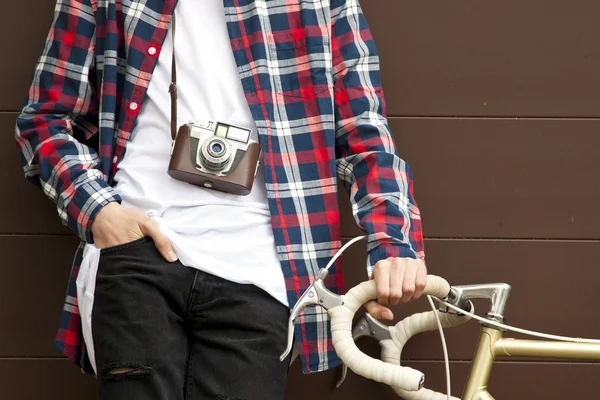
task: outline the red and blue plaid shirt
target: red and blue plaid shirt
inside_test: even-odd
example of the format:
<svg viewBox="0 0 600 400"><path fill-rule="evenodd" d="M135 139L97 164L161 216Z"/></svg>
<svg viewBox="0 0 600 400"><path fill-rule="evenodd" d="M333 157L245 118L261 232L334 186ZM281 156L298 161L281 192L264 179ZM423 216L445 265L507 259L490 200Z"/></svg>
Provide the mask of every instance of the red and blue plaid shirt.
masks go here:
<svg viewBox="0 0 600 400"><path fill-rule="evenodd" d="M357 0L224 0L225 14L230 41L247 101L257 126L264 156L265 178L275 240L291 306L341 246L337 178L341 178L350 197L355 221L368 235L367 273L379 260L392 257L424 258L420 214L413 196L413 184L409 166L399 158L387 123L376 47ZM172 17L176 0L123 1L119 0L58 0L52 25L26 100L17 122L16 135L25 176L56 203L59 217L83 240L76 253L55 345L88 372L75 284L85 242L93 242L90 229L98 210L110 202L120 201L111 184L138 115ZM327 312L317 307L307 310L298 321L295 334L304 372L320 371L340 364L331 343ZM327 282L330 289L338 293L343 285L340 263L332 269Z"/></svg>

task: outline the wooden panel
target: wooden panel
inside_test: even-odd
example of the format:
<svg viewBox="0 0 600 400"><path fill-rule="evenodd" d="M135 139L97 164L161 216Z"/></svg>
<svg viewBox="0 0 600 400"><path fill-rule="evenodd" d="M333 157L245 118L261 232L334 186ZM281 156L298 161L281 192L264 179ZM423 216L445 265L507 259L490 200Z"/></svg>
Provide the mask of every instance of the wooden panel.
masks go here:
<svg viewBox="0 0 600 400"><path fill-rule="evenodd" d="M446 277L453 284L507 282L513 286L513 293L507 311L508 322L522 327L570 336L589 337L600 337L600 321L596 318L590 318L588 305L596 298L597 284L600 279L600 270L594 267L600 259L600 242L529 242L496 241L428 240L426 244L429 272ZM0 251L6 258L0 269L0 321L7 321L0 332L0 357L45 357L58 355L52 344L64 298L71 258L76 245L76 238L67 236L1 236ZM470 359L476 342L478 323L471 323L465 326L447 331L451 358L457 360ZM346 287L350 287L366 279L365 258L365 243L356 243L345 254ZM441 352L438 337L434 332L414 339L404 353L407 359L441 359ZM426 302L422 301L415 304L393 307L397 320L413 312L427 309ZM361 347L376 352L378 345L366 338L360 341ZM480 315L487 311L486 304L479 302L476 306Z"/></svg>
<svg viewBox="0 0 600 400"><path fill-rule="evenodd" d="M77 400L85 399L90 400L97 399L94 378L90 376L83 376L78 368L70 360L64 359L60 360L50 359L28 359L22 360L0 359L0 397L4 400Z"/></svg>
<svg viewBox="0 0 600 400"><path fill-rule="evenodd" d="M25 97L33 75L35 64L43 49L45 39L52 21L53 11L56 1L32 0L18 0L20 1L3 2L2 7L3 14L8 16L0 27L0 41L4 56L2 58L2 72L0 76L0 111L10 110L14 111L19 110Z"/></svg>
<svg viewBox="0 0 600 400"><path fill-rule="evenodd" d="M502 116L599 116L600 78L596 71L600 68L600 45L596 39L600 34L600 25L596 22L600 11L600 3L594 0L567 2L556 0L543 0L488 2L469 0L458 3L434 0L416 2L405 0L370 0L361 1L381 55L382 75L391 115Z"/></svg>
<svg viewBox="0 0 600 400"><path fill-rule="evenodd" d="M0 250L3 255L3 261L0 265L0 320L2 324L0 330L0 357L33 356L31 357L60 356L60 352L53 347L53 341L57 330L67 286L72 258L78 242L74 236L0 236Z"/></svg>
<svg viewBox="0 0 600 400"><path fill-rule="evenodd" d="M600 338L600 322L588 315L600 276L595 266L600 259L600 186L596 184L600 170L596 149L600 148L597 120L555 120L463 119L391 119L400 154L412 165L427 237L584 239L588 241L426 240L429 272L442 275L455 284L504 281L514 286L506 317L511 324L558 334ZM505 1L500 4L470 0L457 4L440 1L361 1L382 55L382 71L389 116L600 117L599 37L600 28L596 21L600 4L592 0L567 3L556 0ZM58 358L22 358L18 357L59 357L59 352L52 347L77 239L61 226L53 205L41 192L23 179L12 135L16 113L0 113L0 128L6 133L0 147L0 177L5 186L0 206L0 248L5 256L0 266L0 353L1 399L96 399L94 378L84 377L71 361ZM0 111L18 111L25 94L51 21L55 1L24 0L6 3L2 11L11 16L0 29L5 57L0 78ZM497 400L590 398L599 367L595 364L501 362L495 368L490 387ZM397 399L389 388L350 374L344 386L338 390L332 389L340 370L302 377L298 362L292 366L286 399ZM444 389L439 338L434 332L414 339L404 351L405 364L425 371L429 388ZM452 362L454 395L459 395L469 363L477 337L478 323L446 331ZM347 287L364 279L364 244L356 244L345 257ZM359 234L345 201L341 202L344 235ZM410 313L427 309L425 300L408 306L394 307L397 320ZM366 338L358 345L371 355L379 354L377 343ZM7 236L2 234L50 233L60 236ZM487 305L481 301L475 304L479 313L485 312Z"/></svg>
<svg viewBox="0 0 600 400"><path fill-rule="evenodd" d="M499 363L494 367L490 387L491 393L498 399L523 400L532 398L549 400L576 399L588 398L597 380L600 366L591 364L565 364ZM83 376L70 360L41 359L26 359L22 360L0 359L0 384L3 399L20 400L63 400L96 399L95 379L91 376ZM301 400L309 397L314 400L333 400L374 398L382 400L394 400L398 398L389 387L362 378L350 373L340 389L335 389L335 382L339 373L339 369L306 376L301 374L299 363L295 363L291 368L287 387L286 400ZM406 364L421 370L426 374L426 385L436 390L444 390L443 363L428 361ZM469 363L454 361L451 365L453 394L459 396L468 371Z"/></svg>
<svg viewBox="0 0 600 400"><path fill-rule="evenodd" d="M582 0L574 3L555 0L505 1L500 3L469 0L457 4L439 0L418 2L378 0L369 0L362 3L380 51L384 83L390 115L509 116L600 116L597 105L600 100L600 78L596 72L600 68L599 45L596 39L600 34L600 27L596 22L600 4L593 0ZM0 110L18 110L24 97L51 21L54 2L38 0L7 2L4 11L11 17L0 29L3 50L18 57L6 57L0 77ZM17 32L20 40L12 40Z"/></svg>
<svg viewBox="0 0 600 400"><path fill-rule="evenodd" d="M599 121L502 120L464 119L408 119L392 118L391 125L400 154L409 162L414 172L416 196L422 212L425 234L430 237L571 238L600 238L600 214L596 211L600 201L600 185L593 184L600 174L600 168L596 149L600 148ZM0 199L0 233L70 233L61 225L53 205L41 192L23 178L12 135L1 135L0 140L0 179L10 187ZM342 229L345 235L361 234L351 215L346 194L341 190ZM0 114L0 130L9 131L13 129L16 113ZM569 132L569 140L564 139L565 132Z"/></svg>
<svg viewBox="0 0 600 400"><path fill-rule="evenodd" d="M399 153L411 166L414 174L416 198L421 210L425 235L430 237L561 238L600 239L600 214L597 209L600 202L600 187L597 183L600 175L600 165L597 151L600 147L600 121L584 120L509 120L487 119L413 119L393 118L390 123ZM342 231L347 235L361 234L352 217L345 192L341 196L342 212Z"/></svg>

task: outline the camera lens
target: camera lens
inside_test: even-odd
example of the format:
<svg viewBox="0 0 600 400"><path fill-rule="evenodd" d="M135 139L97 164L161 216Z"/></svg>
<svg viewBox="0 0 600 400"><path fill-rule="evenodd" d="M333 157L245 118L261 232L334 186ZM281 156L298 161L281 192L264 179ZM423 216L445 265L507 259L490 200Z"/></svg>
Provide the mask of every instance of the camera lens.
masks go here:
<svg viewBox="0 0 600 400"><path fill-rule="evenodd" d="M229 144L225 139L218 137L214 137L209 139L202 144L199 152L201 163L205 168L215 171L222 170L229 161L232 155L232 151Z"/></svg>
<svg viewBox="0 0 600 400"><path fill-rule="evenodd" d="M216 154L221 153L223 149L223 147L221 143L215 142L216 143L212 143L211 147L211 151Z"/></svg>

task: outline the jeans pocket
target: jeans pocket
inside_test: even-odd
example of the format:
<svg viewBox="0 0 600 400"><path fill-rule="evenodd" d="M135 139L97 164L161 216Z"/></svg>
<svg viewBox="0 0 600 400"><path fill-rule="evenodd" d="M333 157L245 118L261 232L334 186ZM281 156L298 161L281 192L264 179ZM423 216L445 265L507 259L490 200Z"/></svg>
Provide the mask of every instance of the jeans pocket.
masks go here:
<svg viewBox="0 0 600 400"><path fill-rule="evenodd" d="M156 270L156 266L161 265L163 261L166 262L156 247L152 238L148 236L139 239L126 243L104 248L100 250L97 274L96 278L101 277L125 274L132 274L149 273Z"/></svg>
<svg viewBox="0 0 600 400"><path fill-rule="evenodd" d="M148 236L144 236L144 237L134 240L133 241L121 244L100 249L100 255L104 255L109 253L113 253L119 251L139 245L147 242L151 240L152 240L152 238Z"/></svg>

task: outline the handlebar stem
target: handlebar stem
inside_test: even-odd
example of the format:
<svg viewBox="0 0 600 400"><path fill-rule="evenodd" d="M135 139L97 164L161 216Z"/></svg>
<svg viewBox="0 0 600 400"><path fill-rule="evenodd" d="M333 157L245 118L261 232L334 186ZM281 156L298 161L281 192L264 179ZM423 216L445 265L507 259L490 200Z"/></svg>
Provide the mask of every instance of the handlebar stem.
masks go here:
<svg viewBox="0 0 600 400"><path fill-rule="evenodd" d="M491 303L491 309L486 315L487 318L498 322L503 322L505 309L511 292L511 286L505 283L496 283L494 284L481 284L471 285L453 286L447 299L448 302L461 308L471 299L488 299ZM439 311L448 312L446 307L441 306Z"/></svg>

